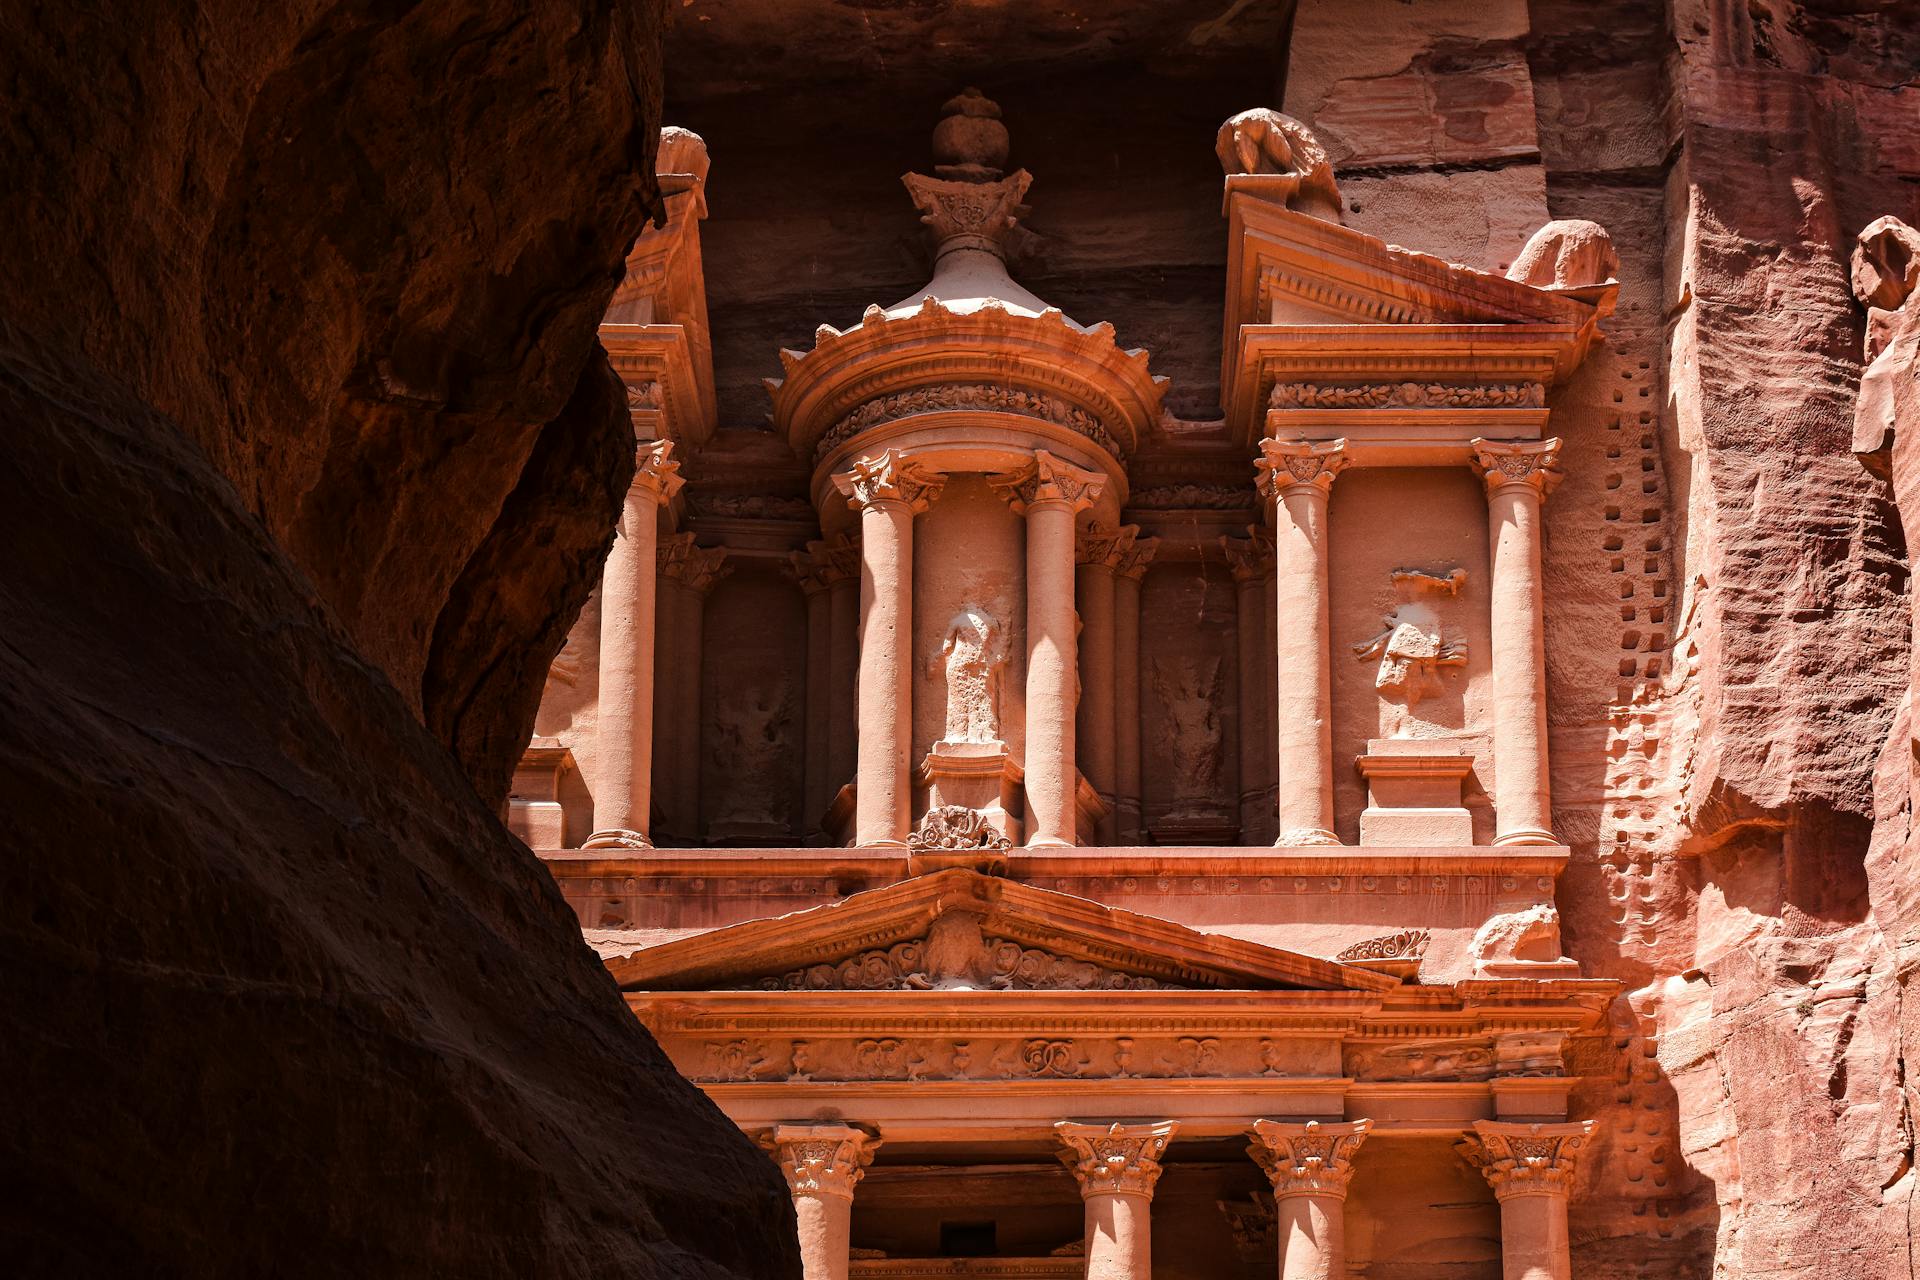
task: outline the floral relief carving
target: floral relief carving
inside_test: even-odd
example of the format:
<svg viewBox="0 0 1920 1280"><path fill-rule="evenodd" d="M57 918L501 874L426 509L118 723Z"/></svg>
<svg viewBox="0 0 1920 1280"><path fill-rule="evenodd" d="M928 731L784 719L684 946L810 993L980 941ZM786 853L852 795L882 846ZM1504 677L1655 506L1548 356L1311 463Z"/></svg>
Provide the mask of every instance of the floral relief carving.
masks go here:
<svg viewBox="0 0 1920 1280"><path fill-rule="evenodd" d="M929 810L907 840L910 853L949 852L976 850L1007 851L1011 846L1011 840L991 824L981 811L964 806L946 805Z"/></svg>
<svg viewBox="0 0 1920 1280"><path fill-rule="evenodd" d="M1148 990L1183 989L1174 984L1063 956L1003 938L985 938L972 945L982 952L978 956L946 957L932 964L938 950L924 937L865 952L836 963L815 964L737 988L747 990L931 990L946 985L998 990ZM961 971L978 982L942 983L951 971Z"/></svg>
<svg viewBox="0 0 1920 1280"><path fill-rule="evenodd" d="M1178 1130L1178 1122L1167 1121L1150 1125L1125 1125L1117 1123L1106 1126L1060 1122L1054 1129L1066 1149L1059 1156L1075 1176L1083 1197L1105 1194L1151 1195L1161 1172L1160 1158Z"/></svg>
<svg viewBox="0 0 1920 1280"><path fill-rule="evenodd" d="M1368 939L1350 946L1339 952L1335 959L1344 962L1371 960L1388 960L1419 959L1424 957L1430 937L1429 931L1424 929L1411 929Z"/></svg>
<svg viewBox="0 0 1920 1280"><path fill-rule="evenodd" d="M1350 409L1363 408L1539 408L1545 407L1545 386L1536 382L1455 384L1403 382L1396 383L1336 384L1286 382L1274 384L1269 393L1269 407L1279 409L1304 408Z"/></svg>
<svg viewBox="0 0 1920 1280"><path fill-rule="evenodd" d="M1214 486L1191 484L1179 484L1135 490L1127 501L1129 508L1143 510L1232 510L1250 507L1256 496L1244 486Z"/></svg>
<svg viewBox="0 0 1920 1280"><path fill-rule="evenodd" d="M1119 443L1094 415L1058 397L1018 388L980 384L952 383L917 388L876 397L851 411L824 434L816 447L816 459L823 458L853 437L869 429L904 418L926 414L969 410L1013 414L1062 426L1086 438L1114 456L1124 456Z"/></svg>
<svg viewBox="0 0 1920 1280"><path fill-rule="evenodd" d="M1341 1123L1286 1123L1263 1119L1254 1123L1249 1153L1268 1175L1276 1196L1313 1195L1344 1197L1352 1175L1352 1161L1371 1128L1370 1120Z"/></svg>
<svg viewBox="0 0 1920 1280"><path fill-rule="evenodd" d="M1568 1195L1578 1155L1589 1140L1594 1123L1590 1121L1551 1124L1478 1121L1458 1148L1469 1163L1480 1170L1501 1200L1520 1195Z"/></svg>

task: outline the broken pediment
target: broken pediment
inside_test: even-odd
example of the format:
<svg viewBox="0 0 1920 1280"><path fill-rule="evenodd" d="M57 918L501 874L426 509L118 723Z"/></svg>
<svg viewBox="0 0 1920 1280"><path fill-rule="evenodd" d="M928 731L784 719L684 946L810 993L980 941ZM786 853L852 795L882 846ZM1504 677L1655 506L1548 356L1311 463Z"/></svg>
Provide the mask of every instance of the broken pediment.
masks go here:
<svg viewBox="0 0 1920 1280"><path fill-rule="evenodd" d="M973 871L952 868L781 917L749 921L658 945L608 963L621 987L631 990L958 991L1005 990L1381 990L1396 986L1397 979L1344 964L1228 937L1204 934L1173 923Z"/></svg>

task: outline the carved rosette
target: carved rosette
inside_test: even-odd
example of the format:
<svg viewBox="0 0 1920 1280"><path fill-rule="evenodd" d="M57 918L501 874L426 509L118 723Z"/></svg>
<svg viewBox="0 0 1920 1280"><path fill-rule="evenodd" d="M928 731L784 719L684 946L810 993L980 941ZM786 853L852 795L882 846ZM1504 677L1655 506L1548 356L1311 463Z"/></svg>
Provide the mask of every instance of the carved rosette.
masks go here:
<svg viewBox="0 0 1920 1280"><path fill-rule="evenodd" d="M1116 577L1137 583L1141 580L1154 557L1160 544L1160 539L1134 537L1127 551L1115 566Z"/></svg>
<svg viewBox="0 0 1920 1280"><path fill-rule="evenodd" d="M1471 443L1474 469L1483 477L1489 499L1503 491L1521 487L1530 489L1543 500L1559 483L1561 474L1557 461L1562 442L1558 437L1535 442L1520 441L1506 442L1476 438Z"/></svg>
<svg viewBox="0 0 1920 1280"><path fill-rule="evenodd" d="M1111 1124L1105 1125L1062 1122L1055 1125L1055 1132L1067 1150L1060 1153L1060 1159L1074 1175L1083 1198L1116 1194L1150 1197L1161 1173L1160 1159L1178 1129L1178 1122L1170 1121L1140 1125Z"/></svg>
<svg viewBox="0 0 1920 1280"><path fill-rule="evenodd" d="M993 483L993 488L1021 515L1038 504L1061 501L1076 513L1092 506L1105 490L1105 476L1066 463L1045 450L1036 450L1031 463L1023 470Z"/></svg>
<svg viewBox="0 0 1920 1280"><path fill-rule="evenodd" d="M842 1125L779 1125L761 1139L779 1165L794 1196L852 1198L854 1188L873 1159L881 1140L861 1130Z"/></svg>
<svg viewBox="0 0 1920 1280"><path fill-rule="evenodd" d="M638 441L636 447L636 465L632 487L650 493L656 502L663 504L671 500L686 483L678 474L680 463L671 459L673 444L667 439Z"/></svg>
<svg viewBox="0 0 1920 1280"><path fill-rule="evenodd" d="M1335 478L1351 463L1345 438L1327 442L1285 441L1269 438L1261 442L1262 457L1255 462L1259 473L1258 488L1263 498L1269 501L1292 492L1315 489L1322 497L1329 493Z"/></svg>
<svg viewBox="0 0 1920 1280"><path fill-rule="evenodd" d="M1568 1196L1577 1156L1591 1137L1594 1121L1549 1124L1478 1121L1459 1146L1462 1155L1484 1175L1500 1200L1525 1195Z"/></svg>
<svg viewBox="0 0 1920 1280"><path fill-rule="evenodd" d="M1336 1124L1319 1122L1289 1123L1264 1119L1256 1121L1251 1131L1254 1140L1247 1149L1269 1178L1277 1198L1302 1195L1345 1197L1352 1174L1352 1160L1371 1128L1370 1119Z"/></svg>
<svg viewBox="0 0 1920 1280"><path fill-rule="evenodd" d="M1091 525L1081 533L1076 545L1076 563L1083 565L1117 570L1130 552L1139 533L1138 525L1108 528L1097 525Z"/></svg>
<svg viewBox="0 0 1920 1280"><path fill-rule="evenodd" d="M656 553L659 575L702 596L730 571L727 561L727 551L725 547L702 548L695 545L695 535L690 532L662 538Z"/></svg>
<svg viewBox="0 0 1920 1280"><path fill-rule="evenodd" d="M906 458L897 450L888 449L877 455L855 460L849 470L833 475L834 486L847 497L850 508L863 511L877 503L894 502L903 504L914 514L924 512L938 496L946 478Z"/></svg>

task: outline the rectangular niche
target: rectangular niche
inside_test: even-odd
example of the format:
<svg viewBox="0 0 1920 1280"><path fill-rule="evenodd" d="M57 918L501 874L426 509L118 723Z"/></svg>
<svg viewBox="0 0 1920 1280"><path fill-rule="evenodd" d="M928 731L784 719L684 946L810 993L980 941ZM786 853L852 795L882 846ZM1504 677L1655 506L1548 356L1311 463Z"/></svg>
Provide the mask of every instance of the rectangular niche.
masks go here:
<svg viewBox="0 0 1920 1280"><path fill-rule="evenodd" d="M1238 718L1237 607L1235 588L1227 567L1194 560L1153 564L1142 582L1139 680L1142 820L1151 842L1161 845L1231 845L1239 840Z"/></svg>
<svg viewBox="0 0 1920 1280"><path fill-rule="evenodd" d="M799 843L806 690L804 601L797 585L772 563L733 557L734 571L717 583L706 600L701 661L700 803L702 828L708 844L778 846Z"/></svg>

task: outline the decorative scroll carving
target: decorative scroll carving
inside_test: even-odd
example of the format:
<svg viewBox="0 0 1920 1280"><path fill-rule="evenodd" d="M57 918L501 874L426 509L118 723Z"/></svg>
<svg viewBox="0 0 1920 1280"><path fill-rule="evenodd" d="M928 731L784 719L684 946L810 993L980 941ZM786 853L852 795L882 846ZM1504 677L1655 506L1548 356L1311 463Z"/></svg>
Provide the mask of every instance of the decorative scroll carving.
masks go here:
<svg viewBox="0 0 1920 1280"><path fill-rule="evenodd" d="M1551 1124L1479 1121L1458 1147L1462 1155L1485 1176L1499 1199L1522 1195L1568 1195L1577 1157L1591 1136L1593 1121Z"/></svg>
<svg viewBox="0 0 1920 1280"><path fill-rule="evenodd" d="M1414 570L1395 570L1390 578L1401 601L1394 613L1382 617L1383 632L1351 647L1360 660L1380 660L1374 687L1384 690L1399 689L1410 706L1441 690L1440 669L1467 665L1467 642L1444 628L1433 596L1456 597L1468 578L1464 570L1456 568L1443 577Z"/></svg>
<svg viewBox="0 0 1920 1280"><path fill-rule="evenodd" d="M1342 962L1373 960L1416 960L1424 957L1430 938L1429 930L1411 929L1366 940L1343 949L1335 958Z"/></svg>
<svg viewBox="0 0 1920 1280"><path fill-rule="evenodd" d="M1068 1078L1080 1076L1090 1064L1090 1060L1078 1050L1073 1039L1030 1038L1019 1044L1017 1062L1026 1074L1036 1077L1053 1077Z"/></svg>
<svg viewBox="0 0 1920 1280"><path fill-rule="evenodd" d="M1297 1195L1316 1195L1344 1198L1352 1175L1352 1160L1371 1127L1371 1121L1365 1119L1346 1123L1286 1123L1263 1119L1256 1121L1251 1131L1254 1141L1248 1146L1249 1154L1260 1164L1272 1184L1276 1198Z"/></svg>
<svg viewBox="0 0 1920 1280"><path fill-rule="evenodd" d="M847 497L849 507L862 510L876 503L890 501L903 503L914 513L924 512L938 496L945 483L945 478L902 456L898 450L889 449L875 455L853 461L848 471L835 474L832 478L836 488Z"/></svg>
<svg viewBox="0 0 1920 1280"><path fill-rule="evenodd" d="M1154 990L1185 989L1175 984L1094 964L1001 938L929 938L912 939L884 949L870 950L834 964L817 964L745 985L743 990L929 990L939 988L1011 990ZM961 948L978 954L955 955L950 951ZM946 955L936 954L942 943L951 948Z"/></svg>
<svg viewBox="0 0 1920 1280"><path fill-rule="evenodd" d="M1269 407L1276 409L1313 408L1336 409L1417 408L1541 408L1545 406L1545 386L1536 382L1469 384L1375 383L1333 385L1303 382L1275 383L1269 394Z"/></svg>
<svg viewBox="0 0 1920 1280"><path fill-rule="evenodd" d="M971 602L963 604L950 620L939 658L933 663L937 675L943 669L946 688L945 741L952 743L995 743L1001 740L999 712L1002 676L1009 653L1005 626L982 606ZM975 847L936 845L932 847Z"/></svg>
<svg viewBox="0 0 1920 1280"><path fill-rule="evenodd" d="M842 1125L781 1125L761 1137L762 1144L774 1156L794 1196L852 1198L854 1188L873 1159L881 1141L860 1130Z"/></svg>
<svg viewBox="0 0 1920 1280"><path fill-rule="evenodd" d="M1170 1121L1147 1125L1125 1125L1117 1123L1105 1126L1060 1121L1054 1130L1068 1150L1059 1154L1062 1161L1075 1176L1083 1198L1107 1194L1132 1194L1150 1196L1161 1173L1160 1159L1178 1129L1178 1122Z"/></svg>
<svg viewBox="0 0 1920 1280"><path fill-rule="evenodd" d="M1137 1037L1040 1035L1030 1033L960 1039L910 1035L753 1039L734 1037L668 1042L677 1067L703 1085L787 1080L798 1082L961 1080L992 1081L1049 1078L1167 1081L1205 1079L1257 1082L1292 1076L1322 1074L1320 1045L1294 1051L1291 1039L1167 1034ZM1347 1049L1346 1074L1369 1081L1485 1081L1496 1074L1494 1048L1484 1043L1455 1041ZM1059 958L999 941L1044 978ZM1010 989L1048 989L1044 984L1028 988L1016 979Z"/></svg>
<svg viewBox="0 0 1920 1280"><path fill-rule="evenodd" d="M909 853L946 852L985 850L1003 852L1011 848L1011 840L992 825L986 816L978 810L958 805L946 805L930 809L908 839Z"/></svg>
<svg viewBox="0 0 1920 1280"><path fill-rule="evenodd" d="M1180 484L1135 490L1129 498L1128 507L1141 510L1234 510L1251 506L1255 496L1242 486L1211 486L1191 484Z"/></svg>
<svg viewBox="0 0 1920 1280"><path fill-rule="evenodd" d="M1270 198L1295 210L1338 223L1342 204L1328 153L1309 129L1299 121L1269 108L1257 108L1238 113L1223 123L1216 135L1216 154L1230 181L1237 176L1251 176L1264 180L1252 189L1269 191Z"/></svg>
<svg viewBox="0 0 1920 1280"><path fill-rule="evenodd" d="M673 445L670 440L640 440L636 445L636 468L631 486L649 491L660 504L670 501L686 482L678 474L680 464L671 459Z"/></svg>
<svg viewBox="0 0 1920 1280"><path fill-rule="evenodd" d="M1282 441L1270 438L1261 441L1262 457L1255 462L1259 473L1258 487L1263 499L1272 500L1278 495L1296 487L1310 486L1325 494L1329 492L1335 479L1350 463L1344 439L1327 442Z"/></svg>
<svg viewBox="0 0 1920 1280"><path fill-rule="evenodd" d="M994 482L992 487L1020 513L1039 503L1058 501L1064 502L1075 512L1091 507L1104 492L1106 477L1064 462L1045 450L1036 450L1031 463L1022 471Z"/></svg>
<svg viewBox="0 0 1920 1280"><path fill-rule="evenodd" d="M1014 414L1064 427L1086 438L1117 458L1125 456L1118 442L1092 414L1056 396L1010 387L979 384L952 383L921 387L874 398L853 409L824 434L816 447L816 460L821 459L861 432L900 419L939 412L972 411Z"/></svg>
<svg viewBox="0 0 1920 1280"><path fill-rule="evenodd" d="M704 594L730 571L725 547L701 548L695 545L695 535L690 532L661 538L657 550L657 569L661 576L684 586L698 594Z"/></svg>
<svg viewBox="0 0 1920 1280"><path fill-rule="evenodd" d="M1557 462L1561 441L1558 437L1536 442L1505 442L1476 438L1471 443L1475 469L1482 475L1489 497L1503 489L1514 486L1529 486L1543 499L1558 485L1561 475Z"/></svg>

